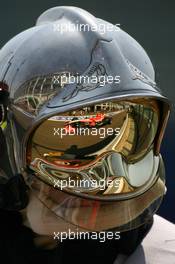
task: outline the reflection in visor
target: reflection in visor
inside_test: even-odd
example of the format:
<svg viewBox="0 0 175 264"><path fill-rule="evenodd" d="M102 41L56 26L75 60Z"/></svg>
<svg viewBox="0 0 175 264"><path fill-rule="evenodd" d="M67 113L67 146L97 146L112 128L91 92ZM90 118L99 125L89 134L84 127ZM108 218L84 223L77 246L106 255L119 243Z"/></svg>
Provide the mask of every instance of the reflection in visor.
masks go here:
<svg viewBox="0 0 175 264"><path fill-rule="evenodd" d="M157 162L153 162L154 158L153 152L150 154L158 127L159 119L158 103L153 100L146 101L142 99L142 102L114 101L87 106L81 109L77 109L51 117L38 126L30 138L27 149L27 163L32 170L41 178L48 183L60 188L63 181L70 185L70 179L78 184L72 188L69 186L64 186L66 190L75 191L78 193L84 193L94 195L126 194L135 191L145 185L150 181L153 183L152 177L156 175L158 164ZM140 164L140 168L144 171L145 167L141 159L145 159L144 163L150 161L151 172L147 172L147 177L139 174L138 177L142 177L143 180L135 184L129 175L127 175L130 170L127 166L131 166L135 163ZM103 180L104 188L99 188Z"/></svg>

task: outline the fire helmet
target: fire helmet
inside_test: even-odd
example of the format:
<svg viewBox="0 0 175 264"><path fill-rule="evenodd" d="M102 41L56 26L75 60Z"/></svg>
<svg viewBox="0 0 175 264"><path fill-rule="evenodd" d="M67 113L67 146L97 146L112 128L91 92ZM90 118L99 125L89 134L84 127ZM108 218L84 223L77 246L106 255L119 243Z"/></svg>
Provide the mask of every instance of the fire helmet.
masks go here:
<svg viewBox="0 0 175 264"><path fill-rule="evenodd" d="M0 58L1 104L1 126L6 142L9 166L12 170L10 181L16 177L19 187L23 181L45 206L55 213L62 229L78 227L83 230L96 231L115 229L121 231L131 230L144 224L150 219L159 207L165 192L165 175L163 162L160 153L160 147L169 114L169 102L162 94L156 83L154 68L147 54L138 42L120 28L96 17L81 9L73 7L56 7L48 10L39 17L35 26L21 33L8 42L0 51ZM27 203L19 202L17 208L25 207ZM26 195L17 194L20 198ZM20 193L22 188L18 188Z"/></svg>

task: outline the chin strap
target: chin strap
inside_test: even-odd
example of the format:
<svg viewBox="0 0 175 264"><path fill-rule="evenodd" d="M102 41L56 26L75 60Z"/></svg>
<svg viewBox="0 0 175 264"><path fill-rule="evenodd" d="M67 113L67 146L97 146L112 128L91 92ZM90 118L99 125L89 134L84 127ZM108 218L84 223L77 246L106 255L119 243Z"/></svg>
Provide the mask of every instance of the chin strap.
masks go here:
<svg viewBox="0 0 175 264"><path fill-rule="evenodd" d="M16 175L7 180L3 176L0 182L0 209L18 211L24 209L27 205L28 201L28 197L27 192L28 189L21 174L16 174Z"/></svg>

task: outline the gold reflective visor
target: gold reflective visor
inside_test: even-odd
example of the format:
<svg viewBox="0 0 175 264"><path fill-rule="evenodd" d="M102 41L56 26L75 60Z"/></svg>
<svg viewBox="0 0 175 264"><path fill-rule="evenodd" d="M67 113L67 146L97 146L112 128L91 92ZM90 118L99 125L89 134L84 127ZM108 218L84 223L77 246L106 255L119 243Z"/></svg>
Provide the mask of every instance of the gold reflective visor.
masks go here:
<svg viewBox="0 0 175 264"><path fill-rule="evenodd" d="M153 151L151 152L159 123L159 109L157 100L144 100L122 101L110 101L92 105L77 109L64 113L60 113L49 118L39 125L32 134L28 142L27 149L27 163L30 169L34 170L38 177L57 188L72 192L88 194L95 196L101 196L123 194L131 193L137 191L153 182L158 168L158 161L154 159ZM133 176L133 163L139 166L140 170ZM144 163L148 164L152 170L144 172L145 168ZM140 173L142 169L143 175Z"/></svg>

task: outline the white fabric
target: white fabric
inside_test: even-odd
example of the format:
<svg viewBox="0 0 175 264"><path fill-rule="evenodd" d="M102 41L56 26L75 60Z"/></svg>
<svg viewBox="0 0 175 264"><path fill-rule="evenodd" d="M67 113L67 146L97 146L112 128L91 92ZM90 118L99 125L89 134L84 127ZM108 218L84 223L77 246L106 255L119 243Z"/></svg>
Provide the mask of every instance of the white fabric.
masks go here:
<svg viewBox="0 0 175 264"><path fill-rule="evenodd" d="M155 214L154 218L154 222L153 226L148 234L141 244L130 257L126 259L124 256L120 256L115 260L114 264L175 264L175 225L171 223L163 218Z"/></svg>

